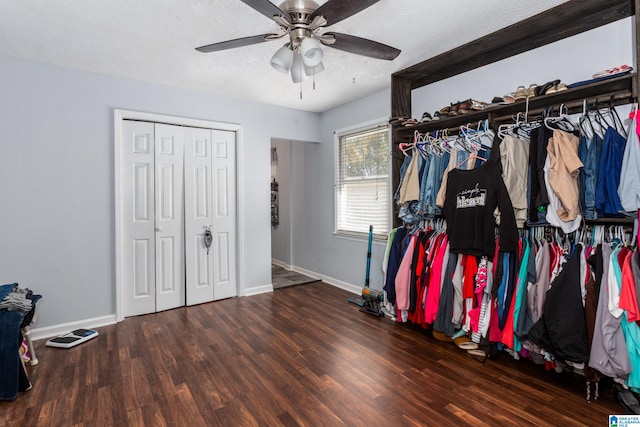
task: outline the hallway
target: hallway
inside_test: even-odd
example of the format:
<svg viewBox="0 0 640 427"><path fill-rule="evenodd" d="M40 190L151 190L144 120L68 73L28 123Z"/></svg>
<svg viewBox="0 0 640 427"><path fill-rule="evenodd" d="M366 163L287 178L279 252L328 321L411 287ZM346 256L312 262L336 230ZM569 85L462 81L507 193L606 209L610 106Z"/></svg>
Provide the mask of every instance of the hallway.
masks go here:
<svg viewBox="0 0 640 427"><path fill-rule="evenodd" d="M293 271L287 270L285 268L272 264L272 279L273 289L275 290L286 287L291 286L310 283L320 281L320 279L315 279Z"/></svg>

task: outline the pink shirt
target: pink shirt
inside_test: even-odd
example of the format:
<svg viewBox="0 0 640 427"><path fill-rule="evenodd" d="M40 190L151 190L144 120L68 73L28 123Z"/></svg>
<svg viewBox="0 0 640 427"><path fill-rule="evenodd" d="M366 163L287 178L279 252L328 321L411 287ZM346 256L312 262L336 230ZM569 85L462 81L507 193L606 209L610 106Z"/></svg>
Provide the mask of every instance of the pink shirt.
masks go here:
<svg viewBox="0 0 640 427"><path fill-rule="evenodd" d="M444 257L446 251L446 247L448 243L448 236L444 235L437 248L437 250L431 269L431 273L427 293L427 297L425 307L425 322L429 324L433 324L437 316L439 305L442 272Z"/></svg>

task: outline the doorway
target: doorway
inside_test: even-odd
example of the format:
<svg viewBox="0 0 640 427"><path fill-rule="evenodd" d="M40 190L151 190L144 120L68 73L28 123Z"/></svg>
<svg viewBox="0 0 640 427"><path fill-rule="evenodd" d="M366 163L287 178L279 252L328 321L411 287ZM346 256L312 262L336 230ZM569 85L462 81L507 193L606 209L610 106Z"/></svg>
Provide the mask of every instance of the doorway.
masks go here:
<svg viewBox="0 0 640 427"><path fill-rule="evenodd" d="M177 307L237 296L236 215L236 148L238 127L212 122L116 110L115 125L116 267L116 312L118 322L128 316L151 313Z"/></svg>
<svg viewBox="0 0 640 427"><path fill-rule="evenodd" d="M300 175L305 169L304 165L305 151L312 143L300 141L294 141L274 138L271 142L271 225L272 280L273 290L294 285L310 283L319 280L309 276L310 272L304 270L296 265L294 245L296 231L299 235L303 222L300 218L301 206L304 189L304 177Z"/></svg>

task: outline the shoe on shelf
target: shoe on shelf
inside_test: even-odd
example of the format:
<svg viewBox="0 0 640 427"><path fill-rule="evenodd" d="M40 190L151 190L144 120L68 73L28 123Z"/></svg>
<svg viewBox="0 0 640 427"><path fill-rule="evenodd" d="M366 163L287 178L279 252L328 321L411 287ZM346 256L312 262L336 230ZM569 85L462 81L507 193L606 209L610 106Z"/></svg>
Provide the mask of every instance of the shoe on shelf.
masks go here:
<svg viewBox="0 0 640 427"><path fill-rule="evenodd" d="M515 101L522 101L526 99L527 97L527 91L524 86L519 86L516 91L515 94Z"/></svg>
<svg viewBox="0 0 640 427"><path fill-rule="evenodd" d="M488 105L486 102L480 101L475 100L471 99L471 110L475 111L479 111L484 110L487 106Z"/></svg>
<svg viewBox="0 0 640 427"><path fill-rule="evenodd" d="M631 67L625 64L618 67L616 67L598 72L592 75L593 79L609 76L618 74L622 74L630 72L634 69Z"/></svg>
<svg viewBox="0 0 640 427"><path fill-rule="evenodd" d="M394 116L396 117L391 117L389 120L389 124L393 126L393 125L400 124L404 121L408 119L409 119L409 117L399 116Z"/></svg>
<svg viewBox="0 0 640 427"><path fill-rule="evenodd" d="M551 94L567 90L567 85L564 83L558 83L547 90L546 94Z"/></svg>
<svg viewBox="0 0 640 427"><path fill-rule="evenodd" d="M451 116L455 116L459 114L459 109L460 103L459 101L454 104L451 104L449 111L449 115Z"/></svg>
<svg viewBox="0 0 640 427"><path fill-rule="evenodd" d="M536 90L538 86L537 84L531 84L527 90L527 97L532 97L536 96Z"/></svg>
<svg viewBox="0 0 640 427"><path fill-rule="evenodd" d="M458 114L463 114L471 112L472 110L473 103L471 99L469 99L459 103L458 110Z"/></svg>
<svg viewBox="0 0 640 427"><path fill-rule="evenodd" d="M424 112L422 116L420 122L421 123L430 122L428 121L434 120L429 112Z"/></svg>
<svg viewBox="0 0 640 427"><path fill-rule="evenodd" d="M549 89L560 84L560 79L555 79L557 80L550 81L541 86L536 87L536 96L541 96L549 93Z"/></svg>
<svg viewBox="0 0 640 427"><path fill-rule="evenodd" d="M516 99L515 93L511 92L513 93L508 93L504 95L503 94L503 99L504 103L508 104L513 103L517 100Z"/></svg>
<svg viewBox="0 0 640 427"><path fill-rule="evenodd" d="M493 97L491 103L486 104L484 108L489 108L502 105L506 105L507 103L503 97Z"/></svg>

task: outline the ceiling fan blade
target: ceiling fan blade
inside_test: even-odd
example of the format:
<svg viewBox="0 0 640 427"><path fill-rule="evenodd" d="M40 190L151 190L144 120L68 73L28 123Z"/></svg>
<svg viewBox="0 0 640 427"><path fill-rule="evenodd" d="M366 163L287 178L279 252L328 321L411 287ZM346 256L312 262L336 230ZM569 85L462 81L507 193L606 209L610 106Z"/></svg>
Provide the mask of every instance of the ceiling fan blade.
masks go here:
<svg viewBox="0 0 640 427"><path fill-rule="evenodd" d="M401 52L400 50L384 44L355 36L339 33L329 32L322 35L336 38L334 43L324 43L328 46L348 52L378 59L389 60L395 59Z"/></svg>
<svg viewBox="0 0 640 427"><path fill-rule="evenodd" d="M272 40L275 38L279 38L280 34L261 34L263 35L258 35L241 38L220 42L199 47L195 49L204 53L219 51L251 45Z"/></svg>
<svg viewBox="0 0 640 427"><path fill-rule="evenodd" d="M353 15L365 9L378 2L380 0L329 0L319 7L311 14L310 19L312 19L318 16L324 16L328 22L328 25L332 25Z"/></svg>
<svg viewBox="0 0 640 427"><path fill-rule="evenodd" d="M257 11L271 19L275 16L283 16L288 18L288 15L268 0L240 0Z"/></svg>

